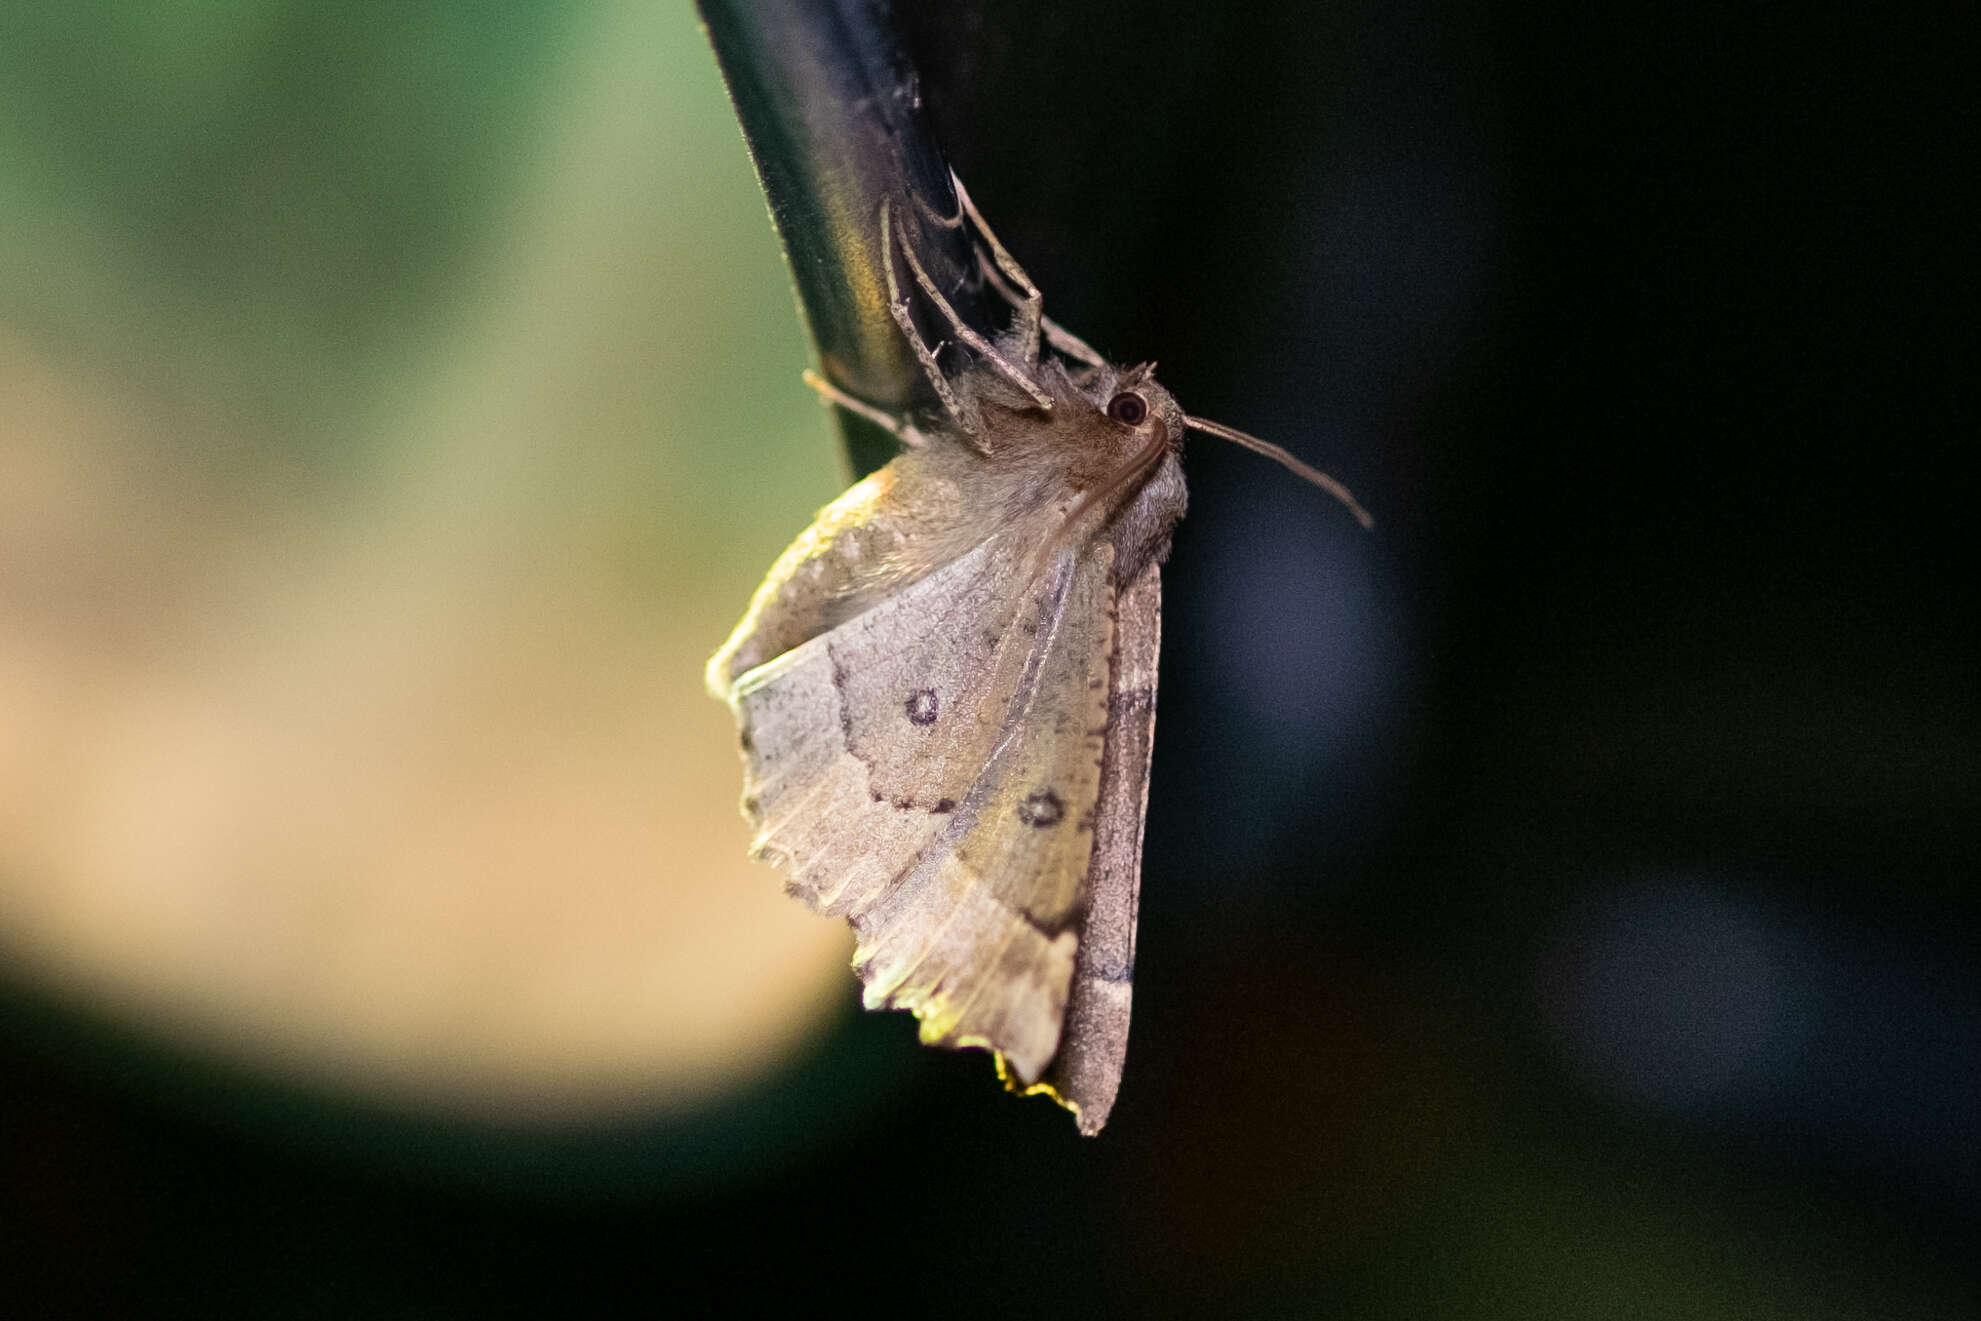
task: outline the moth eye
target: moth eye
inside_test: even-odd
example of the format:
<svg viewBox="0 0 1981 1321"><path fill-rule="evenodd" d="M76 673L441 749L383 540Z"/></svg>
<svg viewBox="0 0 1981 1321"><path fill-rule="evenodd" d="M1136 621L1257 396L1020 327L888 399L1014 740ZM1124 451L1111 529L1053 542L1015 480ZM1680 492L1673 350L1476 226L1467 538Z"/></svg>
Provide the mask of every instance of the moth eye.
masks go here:
<svg viewBox="0 0 1981 1321"><path fill-rule="evenodd" d="M1121 424L1132 427L1140 425L1146 418L1148 410L1146 402L1142 396L1133 392L1124 392L1114 396L1107 406L1107 415Z"/></svg>

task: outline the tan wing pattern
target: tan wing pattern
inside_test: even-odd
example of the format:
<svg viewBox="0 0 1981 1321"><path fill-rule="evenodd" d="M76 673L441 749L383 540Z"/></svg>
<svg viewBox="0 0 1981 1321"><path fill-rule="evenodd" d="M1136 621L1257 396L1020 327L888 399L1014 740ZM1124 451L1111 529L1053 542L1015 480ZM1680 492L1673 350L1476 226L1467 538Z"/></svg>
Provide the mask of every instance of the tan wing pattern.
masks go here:
<svg viewBox="0 0 1981 1321"><path fill-rule="evenodd" d="M952 483L926 478L914 456L902 456L851 487L819 513L812 525L783 552L756 592L741 622L707 665L706 682L713 695L727 700L733 684L744 672L781 655L853 617L967 550L981 535L954 545L958 528L968 520L962 495Z"/></svg>
<svg viewBox="0 0 1981 1321"><path fill-rule="evenodd" d="M898 875L905 861L942 831L996 747L1030 649L1016 619L1028 596L1015 581L1013 538L984 546L854 619L738 677L732 693L746 756L744 810L758 829L753 851L790 871L787 887L823 913L847 915L869 906Z"/></svg>
<svg viewBox="0 0 1981 1321"><path fill-rule="evenodd" d="M855 963L867 985L866 1004L914 1010L925 1042L995 1049L1026 1084L1035 1081L1055 1054L1078 942L1074 933L1090 857L1105 729L1112 622L1109 546L1063 553L1035 581L1026 571L1038 537L1027 527L1000 536L859 616L738 678L732 695L748 753L745 807L759 827L757 852L789 871L788 887L820 911L847 915L861 936Z"/></svg>
<svg viewBox="0 0 1981 1321"><path fill-rule="evenodd" d="M1153 561L1117 595L1106 720L1107 730L1085 911L1079 930L1080 942L1060 1046L1046 1080L1054 1095L1075 1110L1081 1133L1096 1134L1107 1120L1121 1080L1128 1042L1143 842L1154 726L1161 616L1160 568Z"/></svg>

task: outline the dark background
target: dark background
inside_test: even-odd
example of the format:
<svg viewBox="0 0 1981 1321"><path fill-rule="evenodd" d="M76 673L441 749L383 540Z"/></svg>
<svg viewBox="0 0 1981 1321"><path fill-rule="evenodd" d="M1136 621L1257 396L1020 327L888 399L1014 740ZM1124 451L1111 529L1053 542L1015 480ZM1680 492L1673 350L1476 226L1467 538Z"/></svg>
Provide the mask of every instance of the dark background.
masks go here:
<svg viewBox="0 0 1981 1321"><path fill-rule="evenodd" d="M695 1307L1434 1317L1955 1315L1972 1284L1981 1195L1981 1000L1973 881L1981 855L1975 595L1965 563L1969 361L1954 273L1975 232L1951 185L1970 170L1970 91L1952 39L1927 19L1843 7L1025 4L917 7L907 36L942 143L1059 318L1115 357L1152 358L1187 408L1279 440L1343 478L1378 515L1374 537L1266 463L1200 438L1189 457L1193 504L1172 556L1132 1057L1110 1129L1085 1143L1051 1106L1000 1096L980 1058L916 1051L906 1019L849 1017L839 1039L722 1113L578 1133L467 1129L350 1107L236 1075L24 994L11 1001L0 1109L12 1279L54 1285L78 1313L456 1316L552 1308L616 1314Z"/></svg>

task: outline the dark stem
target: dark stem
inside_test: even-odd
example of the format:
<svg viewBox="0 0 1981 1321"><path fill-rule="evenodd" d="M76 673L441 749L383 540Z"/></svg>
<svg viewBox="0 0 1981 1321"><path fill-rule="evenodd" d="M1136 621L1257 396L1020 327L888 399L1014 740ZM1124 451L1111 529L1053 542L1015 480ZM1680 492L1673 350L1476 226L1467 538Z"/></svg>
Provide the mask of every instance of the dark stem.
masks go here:
<svg viewBox="0 0 1981 1321"><path fill-rule="evenodd" d="M925 219L959 214L947 167L923 114L917 76L903 53L885 0L699 0L699 6L786 251L824 377L845 391L895 414L926 401L927 384L886 308L877 219L882 198L895 200L898 214L916 217L908 233L920 259L966 320L988 334L995 328L966 233ZM875 424L840 410L842 432L854 470L864 474L893 456L896 443Z"/></svg>

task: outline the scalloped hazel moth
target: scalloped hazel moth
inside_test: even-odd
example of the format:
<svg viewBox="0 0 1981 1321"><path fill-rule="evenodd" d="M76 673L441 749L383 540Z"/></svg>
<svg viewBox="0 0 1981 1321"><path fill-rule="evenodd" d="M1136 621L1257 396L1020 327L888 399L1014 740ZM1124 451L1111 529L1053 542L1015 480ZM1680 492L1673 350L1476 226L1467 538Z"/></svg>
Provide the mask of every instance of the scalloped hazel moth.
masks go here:
<svg viewBox="0 0 1981 1321"><path fill-rule="evenodd" d="M1041 295L953 179L958 208L942 225L968 225L981 274L1013 309L1009 327L990 340L964 322L925 271L907 232L913 211L883 203L875 226L891 311L941 403L928 417L892 416L807 372L807 381L833 403L885 427L902 444L899 456L837 498L776 562L733 634L708 664L707 684L738 718L754 854L784 870L788 892L854 926L866 1007L912 1010L924 1044L989 1049L1008 1087L1057 1099L1089 1136L1104 1126L1119 1088L1128 1038L1141 853L1155 709L1162 563L1186 501L1180 458L1187 429L1220 436L1269 455L1342 499L1366 527L1371 520L1340 485L1268 443L1183 412L1147 366L1119 369L1043 314ZM919 330L911 292L951 339L932 348ZM937 354L953 343L966 364L945 370Z"/></svg>

